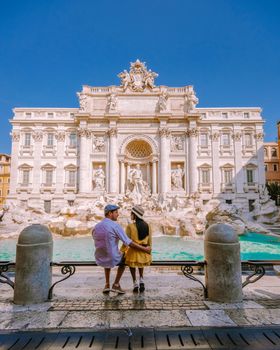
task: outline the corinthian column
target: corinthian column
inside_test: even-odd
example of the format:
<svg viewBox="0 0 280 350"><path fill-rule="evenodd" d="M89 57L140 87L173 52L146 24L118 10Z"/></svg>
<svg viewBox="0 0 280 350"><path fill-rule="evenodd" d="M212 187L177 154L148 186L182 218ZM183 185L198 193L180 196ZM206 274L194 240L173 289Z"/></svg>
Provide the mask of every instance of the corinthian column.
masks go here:
<svg viewBox="0 0 280 350"><path fill-rule="evenodd" d="M256 151L258 162L257 161L258 167L258 184L263 187L264 185L265 187L265 179L264 160L263 140L264 135L262 130L260 130L255 134L256 144Z"/></svg>
<svg viewBox="0 0 280 350"><path fill-rule="evenodd" d="M157 177L156 160L153 160L152 163L152 194L154 194L158 191L156 191L157 187Z"/></svg>
<svg viewBox="0 0 280 350"><path fill-rule="evenodd" d="M63 131L58 131L55 136L57 141L57 158L56 177L56 187L57 193L62 193L64 188L64 175L65 177L64 170L64 160L65 140L65 132Z"/></svg>
<svg viewBox="0 0 280 350"><path fill-rule="evenodd" d="M125 165L123 160L122 159L120 163L121 165L121 187L120 185L121 189L120 190L121 194L124 194L125 192Z"/></svg>
<svg viewBox="0 0 280 350"><path fill-rule="evenodd" d="M11 133L12 139L12 148L11 157L10 184L10 190L9 197L15 195L16 193L16 189L18 181L18 166L19 152L19 148L20 134L18 131L14 131Z"/></svg>
<svg viewBox="0 0 280 350"><path fill-rule="evenodd" d="M79 193L85 193L90 192L90 187L91 177L89 173L90 165L89 154L88 139L89 139L91 135L90 131L86 128L79 128L78 132L80 139L80 151L79 178Z"/></svg>
<svg viewBox="0 0 280 350"><path fill-rule="evenodd" d="M109 182L109 192L112 193L117 193L118 189L119 172L118 170L117 149L117 129L116 127L112 127L108 130L109 140L109 172L108 176Z"/></svg>
<svg viewBox="0 0 280 350"><path fill-rule="evenodd" d="M33 183L32 185L33 189L33 193L39 193L40 189L41 181L41 161L42 145L43 135L42 131L36 131L32 134L34 141L34 159L33 178Z"/></svg>
<svg viewBox="0 0 280 350"><path fill-rule="evenodd" d="M238 130L235 126L235 133L232 135L234 144L234 156L235 168L235 172L233 180L235 181L236 193L244 193L244 175L243 171L242 150L242 143L241 145L242 135L240 127Z"/></svg>
<svg viewBox="0 0 280 350"><path fill-rule="evenodd" d="M169 153L169 146L168 139L170 135L170 131L167 127L163 127L159 129L160 139L160 191L161 193L165 193L169 191L170 189L170 174Z"/></svg>
<svg viewBox="0 0 280 350"><path fill-rule="evenodd" d="M188 150L189 152L189 168L188 166L189 172L189 188L190 194L194 193L198 191L197 180L197 175L198 177L197 170L197 135L198 133L196 128L192 128L188 130L189 140Z"/></svg>

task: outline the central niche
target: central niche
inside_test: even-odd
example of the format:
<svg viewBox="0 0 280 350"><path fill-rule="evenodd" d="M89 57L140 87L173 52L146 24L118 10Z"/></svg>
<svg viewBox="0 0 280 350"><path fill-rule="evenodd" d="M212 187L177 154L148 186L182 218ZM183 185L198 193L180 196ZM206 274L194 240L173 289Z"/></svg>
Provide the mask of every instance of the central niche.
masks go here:
<svg viewBox="0 0 280 350"><path fill-rule="evenodd" d="M136 158L138 159L145 158L149 157L152 153L152 149L151 147L146 141L142 140L133 140L127 145L125 153L128 158Z"/></svg>

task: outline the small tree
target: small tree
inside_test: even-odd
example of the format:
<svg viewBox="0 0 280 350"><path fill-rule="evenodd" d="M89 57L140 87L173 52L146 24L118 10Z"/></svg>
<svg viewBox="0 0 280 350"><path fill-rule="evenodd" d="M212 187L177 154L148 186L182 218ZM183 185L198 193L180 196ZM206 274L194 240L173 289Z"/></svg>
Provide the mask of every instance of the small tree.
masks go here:
<svg viewBox="0 0 280 350"><path fill-rule="evenodd" d="M280 184L276 182L271 182L273 183L266 183L266 186L269 194L271 198L271 199L275 201L276 205L280 205Z"/></svg>

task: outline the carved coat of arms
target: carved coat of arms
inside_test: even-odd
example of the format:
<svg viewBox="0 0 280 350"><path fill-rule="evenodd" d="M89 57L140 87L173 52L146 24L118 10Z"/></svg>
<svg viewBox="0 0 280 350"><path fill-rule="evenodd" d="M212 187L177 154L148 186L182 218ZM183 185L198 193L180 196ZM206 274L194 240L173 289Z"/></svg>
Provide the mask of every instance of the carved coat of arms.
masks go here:
<svg viewBox="0 0 280 350"><path fill-rule="evenodd" d="M147 69L145 62L140 62L137 58L136 62L130 62L130 71L125 70L117 75L121 80L121 86L125 92L128 87L133 91L138 92L143 92L146 88L151 89L155 87L154 83L154 79L158 76L158 74Z"/></svg>

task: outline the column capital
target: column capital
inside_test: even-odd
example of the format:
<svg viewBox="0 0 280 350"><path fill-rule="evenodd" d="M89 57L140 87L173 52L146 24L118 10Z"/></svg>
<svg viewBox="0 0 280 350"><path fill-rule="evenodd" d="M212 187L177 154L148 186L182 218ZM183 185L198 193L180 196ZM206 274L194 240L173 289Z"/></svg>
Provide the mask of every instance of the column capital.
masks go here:
<svg viewBox="0 0 280 350"><path fill-rule="evenodd" d="M118 129L116 128L118 127L110 127L107 131L108 136L110 137L117 136Z"/></svg>
<svg viewBox="0 0 280 350"><path fill-rule="evenodd" d="M43 132L41 131L36 131L32 133L32 136L35 142L39 142L42 141L43 137Z"/></svg>
<svg viewBox="0 0 280 350"><path fill-rule="evenodd" d="M240 141L242 137L242 136L241 132L237 132L233 134L232 135L232 139L235 141Z"/></svg>
<svg viewBox="0 0 280 350"><path fill-rule="evenodd" d="M12 139L13 142L19 142L20 138L20 132L16 131L14 131L10 133L10 135Z"/></svg>
<svg viewBox="0 0 280 350"><path fill-rule="evenodd" d="M198 135L198 129L196 128L191 128L187 130L187 133L189 137L197 137Z"/></svg>
<svg viewBox="0 0 280 350"><path fill-rule="evenodd" d="M91 137L91 132L88 128L82 127L78 129L78 134L80 137L84 137L89 138Z"/></svg>
<svg viewBox="0 0 280 350"><path fill-rule="evenodd" d="M169 129L170 128L164 127L160 127L158 130L160 137L170 137L171 133Z"/></svg>
<svg viewBox="0 0 280 350"><path fill-rule="evenodd" d="M220 136L219 132L213 132L210 136L210 137L212 140L213 141L218 141Z"/></svg>
<svg viewBox="0 0 280 350"><path fill-rule="evenodd" d="M65 132L57 132L55 135L56 140L59 141L64 141L65 139Z"/></svg>
<svg viewBox="0 0 280 350"><path fill-rule="evenodd" d="M254 135L254 136L257 141L263 141L264 135L264 133L263 132L259 132Z"/></svg>

